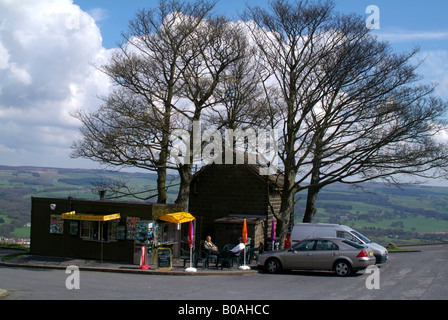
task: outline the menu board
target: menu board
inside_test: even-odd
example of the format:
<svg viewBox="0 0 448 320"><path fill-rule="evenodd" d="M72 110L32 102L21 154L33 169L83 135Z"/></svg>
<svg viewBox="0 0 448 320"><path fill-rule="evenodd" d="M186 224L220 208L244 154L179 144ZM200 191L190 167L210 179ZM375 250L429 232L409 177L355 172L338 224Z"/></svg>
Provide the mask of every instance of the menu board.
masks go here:
<svg viewBox="0 0 448 320"><path fill-rule="evenodd" d="M156 253L157 261L156 259L158 269L162 269L171 270L172 268L172 253L170 248L158 248Z"/></svg>

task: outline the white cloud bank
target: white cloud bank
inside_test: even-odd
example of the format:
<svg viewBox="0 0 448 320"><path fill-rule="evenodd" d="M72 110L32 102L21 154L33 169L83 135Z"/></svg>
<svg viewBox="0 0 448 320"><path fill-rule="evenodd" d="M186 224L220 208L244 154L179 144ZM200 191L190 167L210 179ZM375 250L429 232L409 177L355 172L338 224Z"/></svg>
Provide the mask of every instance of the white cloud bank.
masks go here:
<svg viewBox="0 0 448 320"><path fill-rule="evenodd" d="M437 84L436 92L435 93L442 98L446 100L448 99L448 66L446 62L448 59L448 50L435 50L431 51L425 51L420 53L418 57L419 60L423 61L423 62L419 69L420 73L424 76L424 81L431 82Z"/></svg>
<svg viewBox="0 0 448 320"><path fill-rule="evenodd" d="M95 162L69 159L70 145L78 136L79 122L68 114L70 110L97 106L100 102L96 97L106 94L110 87L108 78L93 67L91 63L102 64L107 60L108 52L102 45L101 33L95 22L107 19L107 11L97 8L87 12L82 11L72 0L0 0L0 165L31 165L54 166L96 166ZM440 82L436 92L444 97L448 97L448 83L446 63L448 56L448 51L422 52L427 58L420 70L425 76L426 80ZM428 38L428 34L418 34L396 37L389 34L383 35L388 40ZM434 34L431 38L442 39L448 38L448 32Z"/></svg>
<svg viewBox="0 0 448 320"><path fill-rule="evenodd" d="M100 64L105 63L108 52L102 46L101 34L92 16L82 10L70 0L0 0L0 164L9 165L76 166L82 162L69 158L70 146L78 134L79 122L69 115L70 110L95 106L100 103L97 97L107 93L110 85L108 78L93 67L91 63Z"/></svg>

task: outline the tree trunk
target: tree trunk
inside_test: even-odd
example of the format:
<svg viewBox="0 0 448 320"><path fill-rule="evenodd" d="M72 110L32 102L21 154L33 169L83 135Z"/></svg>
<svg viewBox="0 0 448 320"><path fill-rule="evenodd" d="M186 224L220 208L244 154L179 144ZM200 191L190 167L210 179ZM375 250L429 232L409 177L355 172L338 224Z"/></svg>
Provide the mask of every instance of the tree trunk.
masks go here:
<svg viewBox="0 0 448 320"><path fill-rule="evenodd" d="M308 189L306 207L302 223L311 223L316 212L315 202L317 198L320 188L316 187L311 187Z"/></svg>
<svg viewBox="0 0 448 320"><path fill-rule="evenodd" d="M291 218L294 214L294 196L292 193L291 196L286 198L287 197L283 197L280 211L279 216L276 222L276 231L280 240L280 244L279 248L282 249L284 244L285 239L287 234L290 230Z"/></svg>
<svg viewBox="0 0 448 320"><path fill-rule="evenodd" d="M166 166L160 166L157 170L157 190L158 194L157 203L165 204L167 200L166 181Z"/></svg>
<svg viewBox="0 0 448 320"><path fill-rule="evenodd" d="M159 157L157 173L158 173L157 185L158 195L157 203L165 204L167 200L166 179L167 164L169 155L169 147L171 115L171 107L170 103L166 102L165 105L164 121L163 123L162 132L161 149ZM170 97L167 101L171 101Z"/></svg>
<svg viewBox="0 0 448 320"><path fill-rule="evenodd" d="M296 192L295 183L295 173L293 170L289 170L288 173L285 173L285 179L281 199L281 204L280 211L278 215L277 220L276 231L280 240L280 249L283 248L285 238L287 234L290 230L291 225L294 221L294 206L295 202L294 200Z"/></svg>
<svg viewBox="0 0 448 320"><path fill-rule="evenodd" d="M183 206L185 211L186 210L187 210L190 191L190 186L192 179L193 176L192 171L192 164L183 164L185 165L180 165L178 170L180 178L180 184L178 194L178 196L175 202L177 204L179 204Z"/></svg>
<svg viewBox="0 0 448 320"><path fill-rule="evenodd" d="M321 173L320 170L322 162L323 153L322 148L322 138L324 135L324 131L318 131L315 137L315 145L313 161L312 160L313 166L311 173L310 186L307 191L307 200L306 207L303 219L303 223L311 223L316 212L315 202L317 198L319 192L322 187L320 184L320 177Z"/></svg>

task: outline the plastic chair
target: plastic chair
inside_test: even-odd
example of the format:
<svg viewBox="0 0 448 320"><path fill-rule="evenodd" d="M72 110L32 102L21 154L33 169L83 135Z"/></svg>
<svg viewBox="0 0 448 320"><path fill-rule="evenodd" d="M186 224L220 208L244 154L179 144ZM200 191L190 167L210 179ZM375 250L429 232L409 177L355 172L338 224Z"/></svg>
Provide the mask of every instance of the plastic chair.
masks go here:
<svg viewBox="0 0 448 320"><path fill-rule="evenodd" d="M251 248L249 255L248 256L249 265L251 261L258 259L258 257L263 250L263 246L264 247L262 243L261 242L258 248Z"/></svg>
<svg viewBox="0 0 448 320"><path fill-rule="evenodd" d="M185 269L187 261L188 262L190 262L190 251L185 249L181 248L181 254L180 259L183 259L183 266ZM193 260L192 262L194 265L195 259L195 254L193 251L192 256Z"/></svg>
<svg viewBox="0 0 448 320"><path fill-rule="evenodd" d="M229 251L235 247L235 245L231 243L226 244L223 248L223 251Z"/></svg>
<svg viewBox="0 0 448 320"><path fill-rule="evenodd" d="M234 256L233 252L229 251L223 251L219 257L218 258L217 266L220 265L222 271L224 267L231 269L233 266L233 256Z"/></svg>
<svg viewBox="0 0 448 320"><path fill-rule="evenodd" d="M202 269L209 268L209 255L206 251L202 250L198 250L200 251L196 252L195 259L195 267L197 268L199 262L201 262L202 266Z"/></svg>

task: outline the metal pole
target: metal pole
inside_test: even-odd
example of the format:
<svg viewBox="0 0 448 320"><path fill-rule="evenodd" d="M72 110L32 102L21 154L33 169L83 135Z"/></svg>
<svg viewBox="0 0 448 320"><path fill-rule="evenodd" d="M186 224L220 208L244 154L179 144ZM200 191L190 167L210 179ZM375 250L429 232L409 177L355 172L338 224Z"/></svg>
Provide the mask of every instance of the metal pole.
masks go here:
<svg viewBox="0 0 448 320"><path fill-rule="evenodd" d="M101 235L100 233L101 241L101 265L103 262L103 223L101 220L100 224L101 222Z"/></svg>

